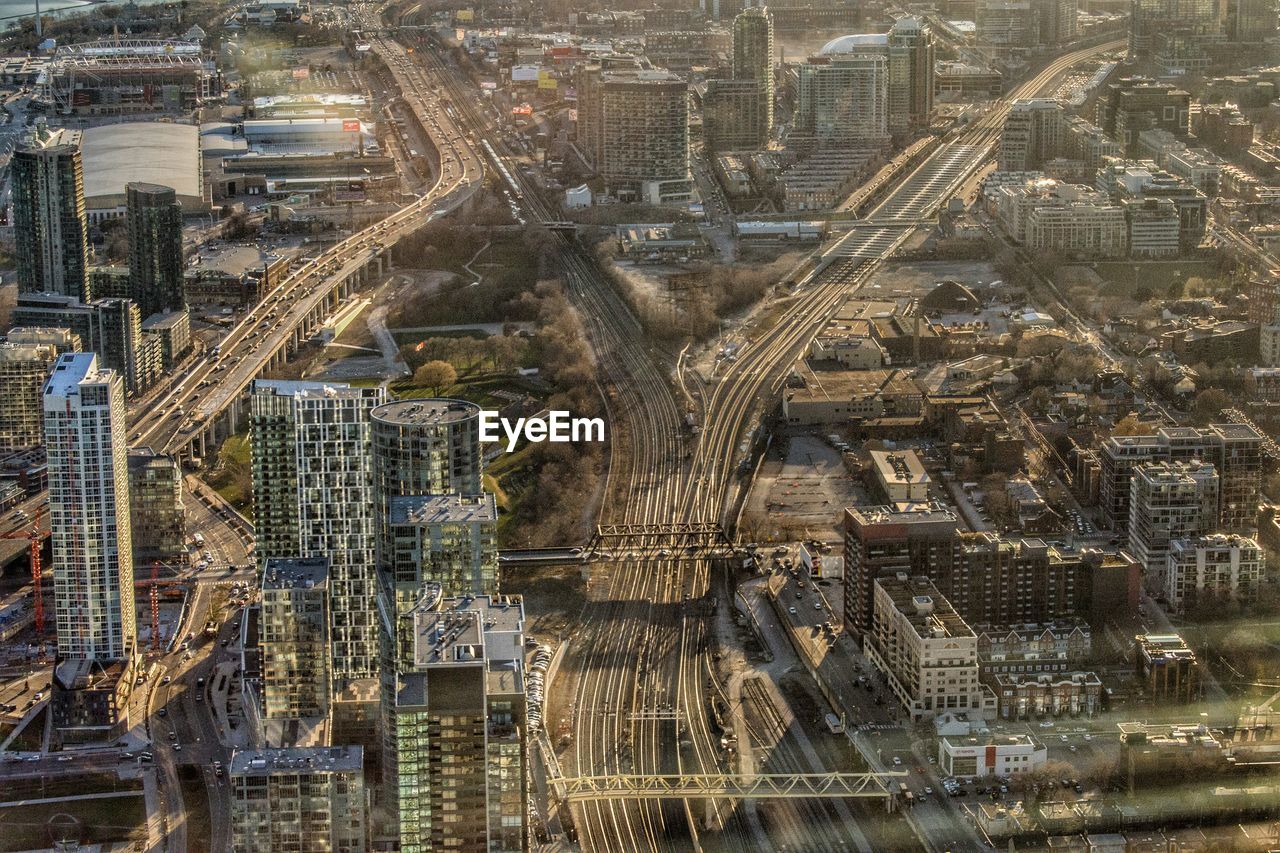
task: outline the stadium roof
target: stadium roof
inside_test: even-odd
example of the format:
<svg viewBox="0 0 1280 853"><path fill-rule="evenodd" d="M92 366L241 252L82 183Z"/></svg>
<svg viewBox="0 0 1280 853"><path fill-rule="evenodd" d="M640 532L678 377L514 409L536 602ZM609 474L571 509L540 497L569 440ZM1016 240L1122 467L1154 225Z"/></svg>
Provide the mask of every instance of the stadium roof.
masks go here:
<svg viewBox="0 0 1280 853"><path fill-rule="evenodd" d="M839 37L830 41L819 51L819 55L832 55L857 52L858 49L868 47L885 47L888 43L888 36L884 34L856 34Z"/></svg>
<svg viewBox="0 0 1280 853"><path fill-rule="evenodd" d="M127 122L90 128L83 130L82 155L86 203L90 208L113 207L124 203L125 185L131 182L146 182L171 187L176 191L180 203L186 209L203 205L201 161L197 127L161 122Z"/></svg>

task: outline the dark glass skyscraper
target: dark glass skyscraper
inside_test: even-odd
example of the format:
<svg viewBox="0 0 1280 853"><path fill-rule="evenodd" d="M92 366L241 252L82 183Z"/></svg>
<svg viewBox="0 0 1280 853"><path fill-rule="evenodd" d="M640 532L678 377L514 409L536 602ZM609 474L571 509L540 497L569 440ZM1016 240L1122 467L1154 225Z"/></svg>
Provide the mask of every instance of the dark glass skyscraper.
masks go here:
<svg viewBox="0 0 1280 853"><path fill-rule="evenodd" d="M182 215L174 189L156 184L136 182L127 185L126 192L129 239L130 286L132 295L143 317L183 309L185 305L183 286Z"/></svg>
<svg viewBox="0 0 1280 853"><path fill-rule="evenodd" d="M12 160L12 186L18 282L21 294L50 293L68 296L83 302L89 301L87 229L80 148L81 132L66 130L50 131L40 125L29 140L17 149Z"/></svg>
<svg viewBox="0 0 1280 853"><path fill-rule="evenodd" d="M755 134L758 146L766 142L773 127L774 77L774 31L773 20L766 7L758 6L746 9L734 18L732 29L733 71L733 80L755 80L759 86L760 108L753 113L756 123Z"/></svg>

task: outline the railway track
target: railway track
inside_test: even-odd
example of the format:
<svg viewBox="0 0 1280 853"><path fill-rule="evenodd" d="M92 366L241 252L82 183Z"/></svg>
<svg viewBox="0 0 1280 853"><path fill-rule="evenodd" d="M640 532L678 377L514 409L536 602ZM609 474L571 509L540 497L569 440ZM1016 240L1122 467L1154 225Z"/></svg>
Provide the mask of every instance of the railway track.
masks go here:
<svg viewBox="0 0 1280 853"><path fill-rule="evenodd" d="M739 353L739 359L717 383L694 380L690 398L702 406L702 432L693 440L689 463L677 390L646 347L640 325L587 252L567 238L560 247L567 291L584 324L597 361L599 379L614 434L602 523L730 521L738 468L749 455L749 432L774 401L790 365L849 293L864 284L898 243L892 242L875 257L839 259L801 285L790 309ZM708 627L697 604L709 590L710 563L665 560L634 562L619 554L616 564L596 564L592 589L559 674L569 696L573 742L564 758L575 775L607 775L640 772L703 772L724 767L706 710L704 684L711 674ZM574 816L581 847L593 851L756 849L757 843L741 811L721 802L711 806L714 832L700 835L701 819L691 804L617 800L577 805ZM909 226L927 217L981 163L997 139L1007 106L990 112L904 179L907 190L891 192L869 217ZM771 804L769 814L797 849L835 849L858 844L830 818L841 805ZM515 162L452 69L430 50L414 54L437 74L473 133L495 140L489 147L498 167ZM546 222L560 219L518 168L503 168L532 219ZM1110 45L1063 57L1018 91L1037 90L1084 57L1116 46ZM798 770L804 763L788 746L777 747L769 759ZM806 833L817 825L817 847Z"/></svg>

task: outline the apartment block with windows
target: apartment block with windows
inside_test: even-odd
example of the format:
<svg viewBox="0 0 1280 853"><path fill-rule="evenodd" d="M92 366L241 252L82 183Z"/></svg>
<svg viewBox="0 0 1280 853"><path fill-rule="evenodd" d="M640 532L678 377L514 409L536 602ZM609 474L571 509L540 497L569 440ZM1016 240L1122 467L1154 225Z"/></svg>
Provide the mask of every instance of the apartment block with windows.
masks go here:
<svg viewBox="0 0 1280 853"><path fill-rule="evenodd" d="M1148 462L1197 460L1213 464L1220 478L1219 526L1230 531L1247 531L1254 528L1262 470L1262 436L1252 427L1239 424L1213 424L1205 428L1181 427L1160 429L1152 436L1112 436L1101 444L1098 454L1100 472L1099 497L1105 527L1119 531L1127 529L1129 516L1130 482L1135 468Z"/></svg>
<svg viewBox="0 0 1280 853"><path fill-rule="evenodd" d="M83 183L84 179L81 155L82 131L66 129L50 130L41 121L13 154L11 168L15 246L19 291L23 294L57 294L87 303L91 298L88 280L88 228Z"/></svg>
<svg viewBox="0 0 1280 853"><path fill-rule="evenodd" d="M263 574L260 625L260 644L262 656L263 716L268 720L297 720L323 718L328 714L331 700L331 670L329 562L323 556L303 559L268 558Z"/></svg>
<svg viewBox="0 0 1280 853"><path fill-rule="evenodd" d="M371 412L385 401L385 390L314 382L258 380L252 384L250 414L253 484L259 559L325 557L330 561L329 588L334 689L340 693L351 681L377 676L379 658L376 607L374 475L372 463Z"/></svg>
<svg viewBox="0 0 1280 853"><path fill-rule="evenodd" d="M42 392L47 458L55 608L60 657L102 662L131 658L135 652L136 626L127 447L128 425L126 417L123 379L115 371L100 368L94 353L70 353L60 356Z"/></svg>
<svg viewBox="0 0 1280 853"><path fill-rule="evenodd" d="M132 448L128 455L130 490L130 512L135 562L138 567L145 567L156 561L172 566L185 564L187 556L186 536L187 532L186 512L183 506L183 474L179 461L170 455L156 453L149 448Z"/></svg>
<svg viewBox="0 0 1280 853"><path fill-rule="evenodd" d="M384 787L400 853L427 853L438 850L477 850L518 853L527 849L526 742L523 608L519 599L483 596L444 599L436 587L404 621L410 659L383 679Z"/></svg>
<svg viewBox="0 0 1280 853"><path fill-rule="evenodd" d="M1164 593L1169 602L1180 611L1203 601L1211 603L1225 599L1248 602L1256 599L1266 568L1265 555L1255 539L1231 534L1212 534L1204 536L1171 541L1168 551Z"/></svg>
<svg viewBox="0 0 1280 853"><path fill-rule="evenodd" d="M881 577L875 580L872 628L864 648L873 663L886 677L891 691L915 722L947 711L983 713L988 708L994 711L994 699L987 701L987 693L978 681L977 636L927 578L899 574L892 577Z"/></svg>
<svg viewBox="0 0 1280 853"><path fill-rule="evenodd" d="M229 766L231 813L231 853L364 853L369 847L367 796L363 775L363 753L359 746L291 748L234 751Z"/></svg>
<svg viewBox="0 0 1280 853"><path fill-rule="evenodd" d="M1143 567L1146 586L1153 595L1162 595L1166 587L1167 562L1171 543L1177 539L1199 536L1210 531L1216 525L1220 483L1218 473L1212 464L1193 462L1160 462L1139 466L1132 477L1129 522L1129 551Z"/></svg>
<svg viewBox="0 0 1280 853"><path fill-rule="evenodd" d="M483 493L476 495L401 496L391 499L388 523L391 548L385 569L390 575L383 580L395 589L398 606L415 604L429 584L439 584L446 596L477 595L498 595L497 531L497 506L493 494Z"/></svg>
<svg viewBox="0 0 1280 853"><path fill-rule="evenodd" d="M43 430L41 390L59 354L58 348L52 344L28 343L0 342L0 449L11 451L43 444Z"/></svg>

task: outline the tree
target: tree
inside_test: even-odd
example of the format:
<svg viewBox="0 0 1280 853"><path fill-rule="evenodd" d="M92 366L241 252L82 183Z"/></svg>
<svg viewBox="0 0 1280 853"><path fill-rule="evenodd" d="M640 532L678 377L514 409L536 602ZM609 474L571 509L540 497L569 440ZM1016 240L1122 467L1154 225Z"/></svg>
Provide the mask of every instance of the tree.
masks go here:
<svg viewBox="0 0 1280 853"><path fill-rule="evenodd" d="M1223 409L1230 407L1232 403L1230 396L1225 392L1217 388L1208 388L1195 395L1193 406L1197 418L1207 423L1218 417Z"/></svg>
<svg viewBox="0 0 1280 853"><path fill-rule="evenodd" d="M457 381L457 373L453 366L448 362L440 360L433 360L427 362L417 369L414 375L415 382L429 389L434 396L439 396Z"/></svg>
<svg viewBox="0 0 1280 853"><path fill-rule="evenodd" d="M1118 436L1144 435L1153 434L1154 431L1150 425L1140 420L1135 413L1130 413L1116 423L1111 435Z"/></svg>

